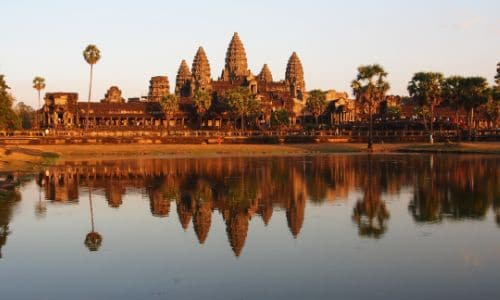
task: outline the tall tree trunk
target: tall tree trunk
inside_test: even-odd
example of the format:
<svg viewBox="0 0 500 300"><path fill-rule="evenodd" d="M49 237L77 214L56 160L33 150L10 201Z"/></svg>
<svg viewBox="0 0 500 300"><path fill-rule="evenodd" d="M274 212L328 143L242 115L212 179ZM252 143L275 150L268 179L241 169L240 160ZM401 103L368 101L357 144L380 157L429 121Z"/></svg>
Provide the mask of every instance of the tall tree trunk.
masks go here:
<svg viewBox="0 0 500 300"><path fill-rule="evenodd" d="M36 124L35 125L35 129L38 129L39 127L39 117L40 103L41 93L39 88L38 91L38 105L35 115L35 120Z"/></svg>
<svg viewBox="0 0 500 300"><path fill-rule="evenodd" d="M244 132L244 116L245 115L241 114L241 131Z"/></svg>
<svg viewBox="0 0 500 300"><path fill-rule="evenodd" d="M430 126L430 133L431 135L430 142L432 145L434 138L434 129L433 125L434 121L434 104L431 104L431 109Z"/></svg>
<svg viewBox="0 0 500 300"><path fill-rule="evenodd" d="M319 124L318 119L318 115L315 115L315 124L317 128L318 126L318 122Z"/></svg>
<svg viewBox="0 0 500 300"><path fill-rule="evenodd" d="M89 123L89 119L90 103L92 90L93 72L93 64L90 64L90 77L89 88L88 101L86 117L86 128L88 131Z"/></svg>
<svg viewBox="0 0 500 300"><path fill-rule="evenodd" d="M369 136L368 145L368 149L372 149L373 145L373 130L372 113L372 105L369 105Z"/></svg>
<svg viewBox="0 0 500 300"><path fill-rule="evenodd" d="M170 135L170 114L168 113L166 113L167 129L167 136Z"/></svg>
<svg viewBox="0 0 500 300"><path fill-rule="evenodd" d="M456 112L455 116L456 120L455 119L456 125L457 142L458 143L460 143L461 138L459 122L459 111L457 107L455 114Z"/></svg>
<svg viewBox="0 0 500 300"><path fill-rule="evenodd" d="M472 131L474 119L474 108L471 108L470 112L469 123L469 140L473 141L472 140Z"/></svg>

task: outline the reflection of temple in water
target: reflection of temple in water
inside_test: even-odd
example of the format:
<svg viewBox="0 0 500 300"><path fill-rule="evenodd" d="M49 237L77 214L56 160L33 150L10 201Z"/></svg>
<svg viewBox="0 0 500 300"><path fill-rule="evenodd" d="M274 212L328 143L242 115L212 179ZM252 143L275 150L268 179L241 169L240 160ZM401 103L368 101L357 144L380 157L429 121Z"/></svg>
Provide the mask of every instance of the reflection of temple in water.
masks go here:
<svg viewBox="0 0 500 300"><path fill-rule="evenodd" d="M55 202L75 203L78 199L79 188L91 186L95 192L104 196L111 208L119 208L122 204L122 199L127 190L133 189L149 199L151 214L156 217L172 217L171 207L175 204L175 212L182 228L187 231L191 225L200 245L208 239L214 211L219 212L223 218L229 243L235 255L239 257L245 244L251 219L258 215L268 225L275 209L283 210L290 233L295 238L299 237L305 218L306 202L320 203L345 199L350 191L360 190L364 196L354 205L352 219L358 226L358 233L363 236L380 237L387 229L388 210L383 199L384 194L398 194L402 188L417 185L414 189L415 198L410 205L411 214L418 220L430 220L445 215L471 218L484 215L485 211L494 203L497 213L500 209L498 198L499 174L495 163L488 167L487 160L482 158L465 160L443 159L434 158L432 167L429 162L430 156L379 156L373 159L366 155L353 156L327 156L259 158L163 159L128 160L107 162L66 163L60 166L50 167L40 175L38 182L45 192L46 199ZM488 178L485 186L477 184L481 178ZM467 190L473 192L469 198ZM430 177L431 185L426 183Z"/></svg>

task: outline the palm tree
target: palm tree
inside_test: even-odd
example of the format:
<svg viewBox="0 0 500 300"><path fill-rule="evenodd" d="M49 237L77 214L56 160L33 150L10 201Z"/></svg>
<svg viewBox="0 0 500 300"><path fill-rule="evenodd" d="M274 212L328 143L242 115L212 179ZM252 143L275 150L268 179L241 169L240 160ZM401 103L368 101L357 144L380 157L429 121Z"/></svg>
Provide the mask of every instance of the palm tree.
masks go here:
<svg viewBox="0 0 500 300"><path fill-rule="evenodd" d="M325 92L322 91L317 89L318 90L313 90L309 93L309 97L307 98L306 105L307 110L314 116L315 120L316 128L318 125L318 118L323 112L326 106L326 99Z"/></svg>
<svg viewBox="0 0 500 300"><path fill-rule="evenodd" d="M198 89L194 94L193 99L193 104L197 113L199 120L199 126L201 127L202 122L203 118L206 114L210 108L212 104L212 99L211 95L206 92L206 91Z"/></svg>
<svg viewBox="0 0 500 300"><path fill-rule="evenodd" d="M90 66L90 81L89 86L88 101L86 117L86 129L88 129L89 118L90 104L92 88L93 74L93 66L98 62L101 57L100 50L94 45L91 44L87 46L83 52L83 55L85 60Z"/></svg>
<svg viewBox="0 0 500 300"><path fill-rule="evenodd" d="M170 94L162 97L161 102L160 100L160 105L165 115L167 123L167 131L169 130L170 124L170 118L179 108L178 97L174 94Z"/></svg>
<svg viewBox="0 0 500 300"><path fill-rule="evenodd" d="M352 89L357 101L368 108L369 118L369 132L368 149L372 149L373 141L373 110L381 101L385 99L385 96L390 87L389 83L385 80L388 74L378 63L373 65L367 65L358 67L358 73L356 79L352 81L351 86Z"/></svg>
<svg viewBox="0 0 500 300"><path fill-rule="evenodd" d="M38 117L39 113L38 111L40 108L41 94L41 90L42 90L46 87L45 80L43 77L37 76L33 79L33 88L37 90L38 94L38 105L35 114L35 128L39 128L39 121Z"/></svg>
<svg viewBox="0 0 500 300"><path fill-rule="evenodd" d="M275 127L281 131L284 128L289 125L289 115L286 109L280 109L272 111L270 121L270 126Z"/></svg>
<svg viewBox="0 0 500 300"><path fill-rule="evenodd" d="M412 79L408 85L408 90L411 97L418 103L422 106L429 107L430 111L430 142L433 143L433 135L434 111L435 107L442 102L442 91L444 79L443 75L441 73L433 72L419 72L415 73Z"/></svg>
<svg viewBox="0 0 500 300"><path fill-rule="evenodd" d="M455 111L455 117L457 136L457 142L460 142L460 131L458 119L459 117L459 111L463 106L464 78L460 76L452 76L445 79L443 85L443 97L448 100L449 104Z"/></svg>
<svg viewBox="0 0 500 300"><path fill-rule="evenodd" d="M252 94L249 89L243 88L236 88L227 92L224 97L223 101L226 107L235 117L240 115L241 121L241 130L244 131L244 119L248 116L257 114L260 110L260 103ZM235 121L235 127L236 125L236 119Z"/></svg>

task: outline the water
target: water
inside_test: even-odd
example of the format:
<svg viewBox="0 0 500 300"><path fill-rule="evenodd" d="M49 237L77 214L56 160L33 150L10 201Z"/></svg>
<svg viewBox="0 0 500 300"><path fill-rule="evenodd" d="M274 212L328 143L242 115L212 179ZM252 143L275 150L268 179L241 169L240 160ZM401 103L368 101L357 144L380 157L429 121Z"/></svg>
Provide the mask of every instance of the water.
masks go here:
<svg viewBox="0 0 500 300"><path fill-rule="evenodd" d="M22 185L18 192L5 195L0 202L0 299L334 299L500 299L498 279L500 267L500 156L420 155L319 155L317 156L151 159L81 162L68 162L47 169Z"/></svg>

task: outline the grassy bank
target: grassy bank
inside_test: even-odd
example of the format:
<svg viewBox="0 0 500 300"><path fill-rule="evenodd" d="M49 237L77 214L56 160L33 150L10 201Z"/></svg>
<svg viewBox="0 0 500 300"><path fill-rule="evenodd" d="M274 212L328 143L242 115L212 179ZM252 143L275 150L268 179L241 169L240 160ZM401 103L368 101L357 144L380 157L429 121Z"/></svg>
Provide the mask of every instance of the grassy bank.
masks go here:
<svg viewBox="0 0 500 300"><path fill-rule="evenodd" d="M26 148L14 147L0 147L0 171L8 172L19 171L27 171L25 172L35 171L41 167L52 164L58 160L59 156L57 153Z"/></svg>
<svg viewBox="0 0 500 300"><path fill-rule="evenodd" d="M0 147L0 171L35 170L39 167L53 163L57 160L77 160L112 159L142 157L177 157L181 156L202 157L229 155L255 156L262 155L290 155L332 153L359 153L366 152L366 144L342 143L323 144L262 145L248 144L202 145L180 145L174 144L150 145L128 144L82 145L33 145L17 147ZM500 142L486 143L436 144L410 144L406 143L398 144L374 144L373 153L413 152L424 153L463 153L500 154Z"/></svg>

